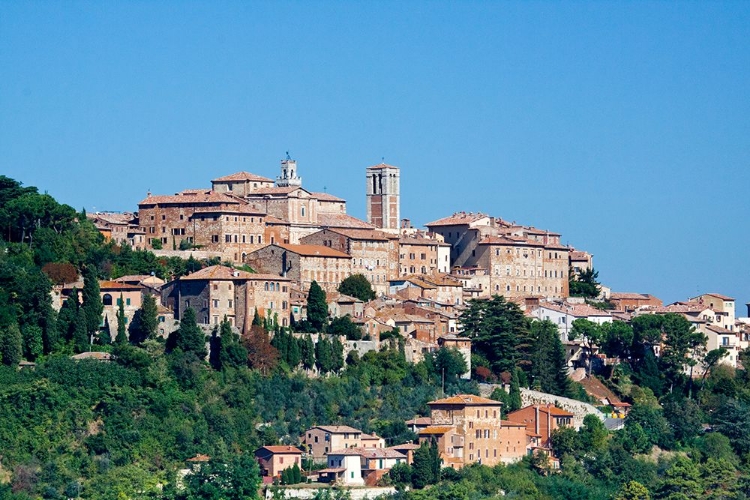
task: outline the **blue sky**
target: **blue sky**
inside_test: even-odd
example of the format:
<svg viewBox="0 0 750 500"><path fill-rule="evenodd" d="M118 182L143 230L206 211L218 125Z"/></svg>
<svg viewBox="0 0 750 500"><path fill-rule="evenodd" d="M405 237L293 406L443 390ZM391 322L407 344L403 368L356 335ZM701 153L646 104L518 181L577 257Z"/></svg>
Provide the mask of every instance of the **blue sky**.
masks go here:
<svg viewBox="0 0 750 500"><path fill-rule="evenodd" d="M306 188L347 198L350 214L364 218L364 168L382 160L402 168L402 214L417 226L459 210L478 211L562 233L564 242L592 252L602 281L616 290L652 293L669 302L711 290L735 297L742 315L750 298L749 166L750 152L750 2L387 2L143 2L13 2L0 2L0 173L49 192L61 201L86 210L135 210L148 191L166 195L186 188L209 187L212 178L243 170L274 178L287 149L297 161Z"/></svg>

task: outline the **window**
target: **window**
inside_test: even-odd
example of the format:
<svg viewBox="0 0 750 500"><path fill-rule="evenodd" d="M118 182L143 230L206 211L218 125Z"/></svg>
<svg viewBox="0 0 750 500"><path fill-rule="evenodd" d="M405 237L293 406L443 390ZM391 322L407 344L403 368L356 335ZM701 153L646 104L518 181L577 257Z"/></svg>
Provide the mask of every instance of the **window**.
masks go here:
<svg viewBox="0 0 750 500"><path fill-rule="evenodd" d="M213 302L213 306L214 308L218 308L219 306L219 301L218 299L214 299Z"/></svg>
<svg viewBox="0 0 750 500"><path fill-rule="evenodd" d="M112 305L112 300L113 300L111 295L107 293L103 295L102 300L103 305ZM117 299L117 305L119 305L121 299Z"/></svg>
<svg viewBox="0 0 750 500"><path fill-rule="evenodd" d="M124 299L126 300L126 304L124 305L129 305L127 306L131 305L131 299L129 298Z"/></svg>

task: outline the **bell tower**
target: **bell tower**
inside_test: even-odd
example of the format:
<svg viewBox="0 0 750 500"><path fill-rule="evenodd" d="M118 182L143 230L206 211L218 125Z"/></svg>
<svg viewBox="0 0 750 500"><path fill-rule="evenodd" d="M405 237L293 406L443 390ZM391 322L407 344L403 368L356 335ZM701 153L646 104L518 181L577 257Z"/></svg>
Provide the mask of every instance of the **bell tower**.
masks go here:
<svg viewBox="0 0 750 500"><path fill-rule="evenodd" d="M276 187L302 186L302 178L297 176L297 168L296 161L291 158L288 151L285 159L281 161L281 175L276 178Z"/></svg>
<svg viewBox="0 0 750 500"><path fill-rule="evenodd" d="M397 233L399 229L400 217L400 171L398 167L382 163L366 168L367 221L376 227L387 231Z"/></svg>

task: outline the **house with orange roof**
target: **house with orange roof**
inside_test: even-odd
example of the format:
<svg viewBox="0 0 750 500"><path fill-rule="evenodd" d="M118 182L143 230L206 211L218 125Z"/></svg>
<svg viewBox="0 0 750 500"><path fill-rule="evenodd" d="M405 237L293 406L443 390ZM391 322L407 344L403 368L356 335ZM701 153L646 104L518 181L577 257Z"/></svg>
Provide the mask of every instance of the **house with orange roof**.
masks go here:
<svg viewBox="0 0 750 500"><path fill-rule="evenodd" d="M302 450L293 446L264 446L257 449L254 454L260 468L261 476L265 477L274 478L280 477L283 470L294 467L295 463L298 467L302 468L301 460L302 456Z"/></svg>
<svg viewBox="0 0 750 500"><path fill-rule="evenodd" d="M531 437L537 437L538 446L547 449L551 449L551 436L554 431L564 426L572 426L573 422L574 414L556 407L550 404L535 404L520 409L513 412L508 413L507 419L518 424L522 424L529 433Z"/></svg>
<svg viewBox="0 0 750 500"><path fill-rule="evenodd" d="M491 466L500 463L512 463L521 459L526 453L526 434L525 425L500 419L502 403L476 395L460 394L428 403L430 410L431 425L419 431L419 442L436 442L445 466L459 468L471 463L479 463Z"/></svg>
<svg viewBox="0 0 750 500"><path fill-rule="evenodd" d="M350 255L325 246L315 245L298 245L277 243L268 245L249 254L246 259L247 264L257 271L289 278L294 286L300 288L303 292L309 290L310 284L315 280L327 293L336 291L341 281L352 274L352 260Z"/></svg>
<svg viewBox="0 0 750 500"><path fill-rule="evenodd" d="M410 235L402 235L399 239L399 275L404 276L417 274L428 275L436 272L445 273L450 272L450 253L451 245L445 242L434 233L426 233L418 232Z"/></svg>
<svg viewBox="0 0 750 500"><path fill-rule="evenodd" d="M616 310L627 312L633 312L644 307L659 307L663 306L663 302L659 299L649 294L622 292L611 292L610 295L609 300L614 306Z"/></svg>
<svg viewBox="0 0 750 500"><path fill-rule="evenodd" d="M247 172L243 171L214 179L211 181L213 190L219 193L230 194L239 197L245 197L260 189L273 187L275 182L271 179Z"/></svg>

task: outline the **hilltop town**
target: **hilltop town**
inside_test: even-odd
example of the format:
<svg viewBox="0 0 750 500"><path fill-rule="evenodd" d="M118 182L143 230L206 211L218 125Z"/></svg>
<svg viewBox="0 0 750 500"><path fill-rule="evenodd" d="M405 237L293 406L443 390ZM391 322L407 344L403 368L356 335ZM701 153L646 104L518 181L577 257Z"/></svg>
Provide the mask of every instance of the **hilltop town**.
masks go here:
<svg viewBox="0 0 750 500"><path fill-rule="evenodd" d="M71 419L57 410L37 409L11 388L0 404L27 409L7 424L16 445L0 464L14 469L4 482L21 492L64 490L63 478L37 479L42 448L36 433L24 432L41 412L76 439L61 446L65 457L82 447L89 451L88 467L105 467L112 455L119 468L134 459L140 472L166 460L138 483L154 498L189 498L221 476L234 485L223 492L268 485L267 495L320 499L329 486L357 488L360 496L396 495L402 487L421 489L435 483L457 481L480 466L515 471L533 470L542 489L546 477L585 465L591 453L622 453L629 464L647 463L640 455L704 444L704 426L710 421L724 437L734 428L705 415L736 411L734 397L740 397L750 319L736 315L734 298L710 292L668 305L646 291L614 291L599 282L591 253L561 243L561 234L470 210L444 215L416 229L400 212L400 168L382 163L364 169L367 221L348 215L345 199L304 189L297 162L287 155L275 180L244 171L212 179L210 188L185 190L172 195L148 194L132 213L80 213L3 176L0 191L9 235L3 241L0 346L8 387L24 387L33 400L37 382L55 380L51 395L81 389L86 415ZM85 478L94 499L106 491L132 491L111 478L97 491L104 476L65 465L66 474ZM653 480L634 475L627 487L659 490L670 476ZM750 440L723 445L728 458L750 452ZM609 495L619 488L615 475L597 485ZM315 483L324 489L299 487Z"/></svg>

